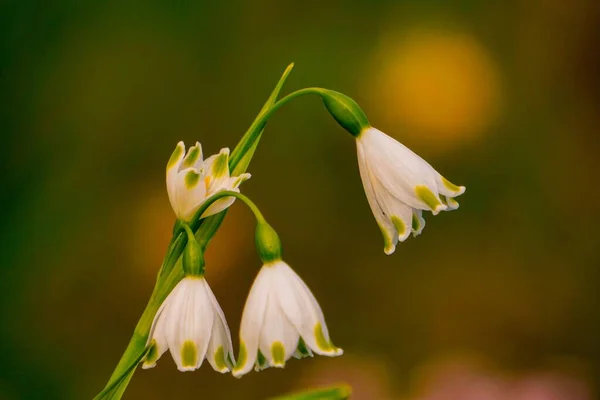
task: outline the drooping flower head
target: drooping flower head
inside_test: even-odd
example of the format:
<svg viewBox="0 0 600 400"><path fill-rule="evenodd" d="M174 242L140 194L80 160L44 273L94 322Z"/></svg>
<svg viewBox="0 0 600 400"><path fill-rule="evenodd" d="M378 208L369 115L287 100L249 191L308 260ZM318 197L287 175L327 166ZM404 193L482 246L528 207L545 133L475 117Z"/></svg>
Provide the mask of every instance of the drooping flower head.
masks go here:
<svg viewBox="0 0 600 400"><path fill-rule="evenodd" d="M187 234L188 241L183 256L183 268L185 276L175 287L163 302L156 314L150 330L148 341L149 351L142 363L142 368L152 368L168 348L180 371L192 371L199 368L205 357L216 371L223 373L230 371L234 366L233 349L229 329L224 314L204 277L204 259L202 250L188 225L182 225Z"/></svg>
<svg viewBox="0 0 600 400"><path fill-rule="evenodd" d="M239 192L239 185L251 177L249 173L244 173L234 177L230 177L229 164L229 148L223 148L219 154L210 156L204 161L201 146L198 142L186 152L184 142L179 142L167 165L166 172L166 178L169 200L178 219L185 221L190 221L194 214L207 198L216 193L225 190ZM227 197L214 202L200 217L204 218L222 211L231 205L236 200L232 197Z"/></svg>
<svg viewBox="0 0 600 400"><path fill-rule="evenodd" d="M279 239L274 231L266 224L257 228L257 246L264 263L253 284L244 307L240 330L240 349L237 364L233 371L233 376L240 377L249 372L253 367L258 370L270 367L282 368L291 357L301 358L317 354L331 356L339 356L344 352L332 343L323 313L316 299L306 284L280 257ZM258 233L262 229L262 234Z"/></svg>
<svg viewBox="0 0 600 400"><path fill-rule="evenodd" d="M377 129L371 127L363 131L357 139L357 151L360 174L369 204L383 234L386 254L393 254L397 242L406 240L412 231L414 237L422 232L426 222L422 216L422 210L430 211L435 215L444 210L448 211L457 209L459 205L454 198L464 193L466 187L454 185L437 172L432 166L405 146Z"/></svg>
<svg viewBox="0 0 600 400"><path fill-rule="evenodd" d="M342 127L356 138L360 174L370 207L384 236L384 250L387 255L393 253L397 242L406 240L412 231L414 236L421 234L426 222L422 216L422 210L430 211L435 215L444 210L453 210L458 208L458 203L454 198L464 193L466 187L454 185L438 173L431 165L398 141L371 126L366 116L355 101L340 93L323 89L320 94L327 109L334 118Z"/></svg>
<svg viewBox="0 0 600 400"><path fill-rule="evenodd" d="M151 348L141 367L145 369L154 367L158 359L169 349L173 359L180 371L191 371L199 369L205 357L215 370L222 373L230 371L234 365L233 349L228 326L224 314L204 277L200 276L188 276L181 280L165 300L156 315L150 331L149 342Z"/></svg>

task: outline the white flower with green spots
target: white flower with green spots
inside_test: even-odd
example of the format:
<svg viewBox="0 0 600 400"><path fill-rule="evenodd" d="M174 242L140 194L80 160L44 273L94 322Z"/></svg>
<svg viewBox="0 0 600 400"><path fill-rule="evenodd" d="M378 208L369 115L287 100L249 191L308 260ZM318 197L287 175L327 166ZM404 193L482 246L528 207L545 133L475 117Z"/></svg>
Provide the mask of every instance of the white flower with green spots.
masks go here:
<svg viewBox="0 0 600 400"><path fill-rule="evenodd" d="M435 215L444 210L448 211L457 209L459 205L454 198L464 193L466 187L454 185L443 177L428 163L401 143L373 127L368 127L357 136L357 149L360 174L370 206L384 237L384 250L386 254L392 254L398 241L404 242L412 232L414 236L421 233L425 225L422 215L423 210L431 211Z"/></svg>
<svg viewBox="0 0 600 400"><path fill-rule="evenodd" d="M229 164L229 148L224 148L217 154L203 160L202 149L198 142L186 152L184 142L179 142L167 165L166 172L167 191L171 205L178 219L189 222L199 208L211 195L224 190L239 192L239 185L250 178L250 174L245 173L235 177L230 177ZM232 197L227 197L214 202L201 217L204 218L222 211L231 205L236 200Z"/></svg>
<svg viewBox="0 0 600 400"><path fill-rule="evenodd" d="M233 371L233 376L240 377L247 373L254 367L257 371L269 367L284 367L286 361L292 357L301 358L313 355L313 352L321 355L336 356L343 354L342 349L335 347L331 341L321 308L308 287L296 273L283 261L278 260L263 265L251 289L244 308L240 330L240 349L237 364Z"/></svg>
<svg viewBox="0 0 600 400"><path fill-rule="evenodd" d="M234 365L233 350L229 329L224 315L215 297L205 279L201 276L187 276L179 282L162 304L157 313L151 326L148 343L151 347L142 365L144 369L155 367L157 361L168 348L180 372L198 370L205 357L215 370L222 373L230 371Z"/></svg>

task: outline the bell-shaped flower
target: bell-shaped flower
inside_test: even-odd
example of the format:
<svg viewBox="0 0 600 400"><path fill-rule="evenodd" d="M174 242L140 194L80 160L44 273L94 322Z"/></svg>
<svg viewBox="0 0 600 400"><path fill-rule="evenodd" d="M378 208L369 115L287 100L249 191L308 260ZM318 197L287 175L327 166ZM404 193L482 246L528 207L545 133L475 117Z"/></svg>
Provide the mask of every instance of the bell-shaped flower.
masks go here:
<svg viewBox="0 0 600 400"><path fill-rule="evenodd" d="M233 350L229 329L224 315L215 297L205 279L201 276L186 276L176 286L161 305L155 317L149 334L148 343L151 347L141 367L145 369L154 367L161 356L168 348L180 371L192 371L199 368L205 357L216 371L223 373L230 371L234 365Z"/></svg>
<svg viewBox="0 0 600 400"><path fill-rule="evenodd" d="M250 178L250 174L244 173L230 178L229 163L229 148L224 148L217 154L203 160L202 149L198 142L186 152L184 142L179 142L167 165L166 172L166 178L169 200L178 219L189 222L202 204L212 195L223 190L239 192L239 185ZM236 198L226 197L216 201L203 213L202 218L221 212L232 204Z"/></svg>
<svg viewBox="0 0 600 400"><path fill-rule="evenodd" d="M344 353L331 342L322 311L311 291L298 275L284 261L276 260L264 265L257 276L248 296L243 313L240 330L240 349L237 364L233 371L234 376L239 377L250 371L254 365L256 371L269 367L284 367L286 361L293 356L297 358L312 356L313 352L321 355L334 356Z"/></svg>
<svg viewBox="0 0 600 400"><path fill-rule="evenodd" d="M423 209L431 212L435 215L444 210L455 210L459 205L454 198L464 193L466 187L454 185L443 177L428 163L401 143L373 127L368 127L357 136L357 149L360 174L370 206L384 237L384 250L387 255L393 253L397 242L406 240L412 231L414 236L420 234L425 224L422 214Z"/></svg>

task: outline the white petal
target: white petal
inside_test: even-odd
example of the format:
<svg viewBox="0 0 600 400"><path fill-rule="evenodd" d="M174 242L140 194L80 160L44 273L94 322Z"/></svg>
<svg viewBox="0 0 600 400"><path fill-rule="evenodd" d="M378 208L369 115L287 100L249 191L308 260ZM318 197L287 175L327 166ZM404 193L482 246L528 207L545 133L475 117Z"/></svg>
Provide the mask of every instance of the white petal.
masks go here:
<svg viewBox="0 0 600 400"><path fill-rule="evenodd" d="M149 332L147 344L152 346L142 363L142 368L145 369L153 368L158 360L166 351L168 347L165 335L165 325L164 310L169 306L168 297L167 297L160 307L155 316Z"/></svg>
<svg viewBox="0 0 600 400"><path fill-rule="evenodd" d="M229 148L223 148L218 155L213 158L211 157L204 165L204 171L206 176L210 176L210 181L208 186L208 190L210 193L214 193L228 183L230 177L229 168Z"/></svg>
<svg viewBox="0 0 600 400"><path fill-rule="evenodd" d="M229 191L233 191L239 193L239 186L251 177L250 173L245 173L236 177L232 177L221 181L219 186L210 184L210 188L211 192L207 195L209 197L224 190ZM211 204L207 210L203 213L202 218L204 218L218 213L226 209L234 203L236 197L227 197L217 200Z"/></svg>
<svg viewBox="0 0 600 400"><path fill-rule="evenodd" d="M366 163L362 141L357 141L357 150L359 170L369 205L381 231L384 238L384 252L389 255L393 253L398 239L395 228L390 219L386 216L384 211L377 198L377 194L373 185L371 173Z"/></svg>
<svg viewBox="0 0 600 400"><path fill-rule="evenodd" d="M204 358L209 341L214 317L211 302L206 293L206 283L203 278L187 277L178 284L181 288L174 299L167 319L166 336L170 352L180 371L192 371L200 367Z"/></svg>
<svg viewBox="0 0 600 400"><path fill-rule="evenodd" d="M226 209L234 203L235 198L230 196L231 197L225 197L214 201L202 215L201 217L204 218L218 213ZM239 189L235 188L225 189L223 190L230 190L239 193ZM214 194L218 193L220 190L215 193L213 193L208 197L206 201Z"/></svg>
<svg viewBox="0 0 600 400"><path fill-rule="evenodd" d="M196 141L196 144L192 146L188 149L187 153L182 162L179 169L180 171L184 169L191 168L196 168L200 167L203 163L202 156L202 149L200 143Z"/></svg>
<svg viewBox="0 0 600 400"><path fill-rule="evenodd" d="M296 349L299 337L299 333L287 318L280 305L277 296L274 292L279 284L279 276L273 273L273 279L271 282L271 286L260 336L259 345L260 351L268 362L270 366L279 367L283 367L285 363L292 355Z"/></svg>
<svg viewBox="0 0 600 400"><path fill-rule="evenodd" d="M278 275L276 289L277 296L282 308L289 320L295 327L306 344L306 346L318 354L334 356L342 353L341 349L335 347L331 342L328 331L321 308L310 290L298 275L284 262L280 262L270 268L276 269Z"/></svg>
<svg viewBox="0 0 600 400"><path fill-rule="evenodd" d="M446 208L437 196L437 188L435 170L424 160L405 146L377 129L371 128L363 133L358 141L363 143L366 161L377 180L395 197L399 200L413 208L430 210L436 214ZM429 190L433 196L429 202L423 200L423 194L416 192L420 186Z"/></svg>
<svg viewBox="0 0 600 400"><path fill-rule="evenodd" d="M181 140L177 145L169 160L167 164L166 171L166 179L168 196L172 207L177 213L178 207L177 190L177 177L180 166L185 154L185 145Z"/></svg>
<svg viewBox="0 0 600 400"><path fill-rule="evenodd" d="M379 182L374 176L371 181L375 190L375 194L377 201L380 206L385 217L390 222L394 229L389 232L395 236L395 240L403 242L407 239L411 232L412 216L412 208L396 198L383 186Z"/></svg>
<svg viewBox="0 0 600 400"><path fill-rule="evenodd" d="M413 209L412 224L412 232L414 237L418 236L421 233L425 226L425 220L422 216L422 210L419 210Z"/></svg>
<svg viewBox="0 0 600 400"><path fill-rule="evenodd" d="M447 197L452 198L461 195L465 192L466 188L463 186L459 186L455 185L446 179L441 175L434 170L436 178L437 189L439 193Z"/></svg>
<svg viewBox="0 0 600 400"><path fill-rule="evenodd" d="M229 190L238 188L241 184L251 178L251 174L249 173L243 173L238 176L233 177L229 178L229 181L225 187L229 188L227 189Z"/></svg>
<svg viewBox="0 0 600 400"><path fill-rule="evenodd" d="M448 211L453 210L455 210L459 208L459 204L454 198L448 197L447 196L446 200L448 207Z"/></svg>
<svg viewBox="0 0 600 400"><path fill-rule="evenodd" d="M195 168L191 167L181 171L177 177L177 199L178 201L176 214L178 214L178 217L186 221L190 221L199 207L205 199L206 193L206 187L199 172Z"/></svg>
<svg viewBox="0 0 600 400"><path fill-rule="evenodd" d="M229 328L226 321L224 314L212 291L209 287L207 293L210 297L214 313L214 319L210 342L207 350L206 357L214 370L223 373L228 372L233 368L235 361L233 354L233 347Z"/></svg>
<svg viewBox="0 0 600 400"><path fill-rule="evenodd" d="M240 354L237 361L238 363L232 372L235 377L239 377L245 374L251 370L256 360L259 344L260 331L263 324L268 295L268 288L270 277L270 271L263 267L259 272L252 286L244 307L240 328Z"/></svg>

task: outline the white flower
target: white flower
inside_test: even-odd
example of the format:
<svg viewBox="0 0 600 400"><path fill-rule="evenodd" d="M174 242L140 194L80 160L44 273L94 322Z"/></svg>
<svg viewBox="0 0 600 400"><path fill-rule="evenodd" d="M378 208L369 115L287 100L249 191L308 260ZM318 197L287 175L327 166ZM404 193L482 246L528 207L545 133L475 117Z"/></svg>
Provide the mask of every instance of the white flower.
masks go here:
<svg viewBox="0 0 600 400"><path fill-rule="evenodd" d="M234 366L233 349L229 329L223 313L215 297L205 279L199 276L187 276L179 282L162 304L155 317L150 332L148 342L152 346L142 365L144 369L155 367L157 361L168 348L177 366L180 371L192 371L199 368L205 357L216 371L223 373L227 372Z"/></svg>
<svg viewBox="0 0 600 400"><path fill-rule="evenodd" d="M214 155L204 160L200 142L190 148L186 154L184 142L179 142L167 165L166 172L166 178L169 200L178 219L189 221L208 197L223 190L240 192L238 188L240 184L250 178L250 174L245 173L235 177L230 177L229 164L229 148L222 149L218 155ZM232 204L236 198L226 197L216 201L203 213L202 218L221 212Z"/></svg>
<svg viewBox="0 0 600 400"><path fill-rule="evenodd" d="M243 313L240 330L240 344L239 361L233 371L234 376L239 377L250 371L254 365L257 371L268 367L284 367L286 361L292 356L298 358L312 356L312 352L323 355L334 356L343 354L342 349L335 347L331 341L322 311L310 290L302 280L285 262L280 260L264 265L257 276L248 296Z"/></svg>
<svg viewBox="0 0 600 400"><path fill-rule="evenodd" d="M465 192L465 186L456 186L444 178L428 163L405 146L377 129L371 127L361 132L357 139L357 149L360 174L369 204L383 234L386 254L393 254L397 242L406 240L412 231L414 236L420 234L425 224L421 210L429 210L435 215L444 210L454 210L460 205L453 198Z"/></svg>

